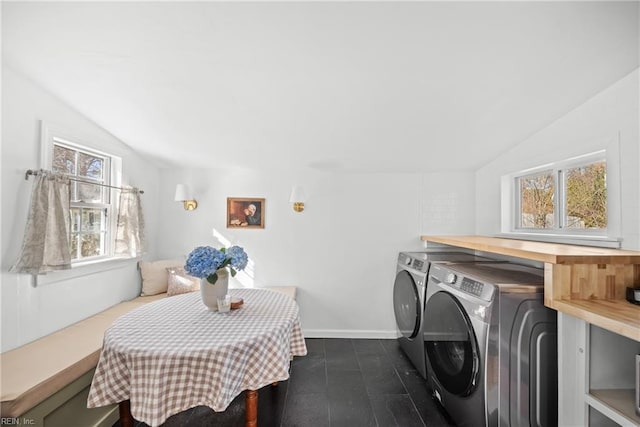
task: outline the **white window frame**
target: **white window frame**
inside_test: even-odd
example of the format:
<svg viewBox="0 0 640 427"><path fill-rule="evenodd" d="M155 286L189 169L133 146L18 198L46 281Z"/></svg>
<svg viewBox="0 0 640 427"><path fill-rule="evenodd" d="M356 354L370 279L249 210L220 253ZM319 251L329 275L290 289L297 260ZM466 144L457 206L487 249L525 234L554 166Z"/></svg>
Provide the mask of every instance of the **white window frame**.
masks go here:
<svg viewBox="0 0 640 427"><path fill-rule="evenodd" d="M502 176L502 205L501 214L502 234L508 237L544 241L616 248L620 248L620 200L619 159L615 150L603 149L598 151L522 170ZM607 165L607 228L599 229L580 229L564 227L565 201L565 170L587 165L604 160ZM555 178L554 209L554 227L546 229L524 228L520 226L520 191L518 179L544 172L550 171Z"/></svg>
<svg viewBox="0 0 640 427"><path fill-rule="evenodd" d="M109 164L105 171L104 185L119 187L122 174L122 158L96 148L88 142L91 138L76 135L57 126L42 122L41 127L41 168L51 170L53 166L53 148L56 143L107 159ZM114 254L116 229L117 225L117 216L119 199L118 194L114 188L104 187L108 197L108 203L96 203L72 202L71 207L98 207L107 209L106 230L104 245L104 254L96 256L72 259L72 267L82 266L109 260L123 258Z"/></svg>

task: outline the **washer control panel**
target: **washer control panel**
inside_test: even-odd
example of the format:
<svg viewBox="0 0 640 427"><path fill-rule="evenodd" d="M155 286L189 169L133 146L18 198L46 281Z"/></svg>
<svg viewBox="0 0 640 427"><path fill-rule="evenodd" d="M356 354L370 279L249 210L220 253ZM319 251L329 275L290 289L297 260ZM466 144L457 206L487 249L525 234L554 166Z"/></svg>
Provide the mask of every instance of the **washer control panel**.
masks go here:
<svg viewBox="0 0 640 427"><path fill-rule="evenodd" d="M460 286L460 290L479 297L482 295L484 287L483 283L464 277L462 281Z"/></svg>
<svg viewBox="0 0 640 427"><path fill-rule="evenodd" d="M450 286L463 292L486 301L490 301L492 300L495 288L492 284L489 284L477 281L468 277L462 276L457 276L457 279L455 283L450 285Z"/></svg>
<svg viewBox="0 0 640 427"><path fill-rule="evenodd" d="M454 270L436 264L431 267L430 273L431 279L434 280L442 286L451 288L485 301L492 301L495 290L494 284L484 283L462 275Z"/></svg>

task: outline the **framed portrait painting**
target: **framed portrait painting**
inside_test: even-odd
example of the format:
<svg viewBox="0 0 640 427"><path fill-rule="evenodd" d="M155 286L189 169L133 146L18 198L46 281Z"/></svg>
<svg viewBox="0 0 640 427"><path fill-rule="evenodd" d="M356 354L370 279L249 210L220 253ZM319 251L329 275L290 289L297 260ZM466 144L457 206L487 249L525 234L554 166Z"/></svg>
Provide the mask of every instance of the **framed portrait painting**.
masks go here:
<svg viewBox="0 0 640 427"><path fill-rule="evenodd" d="M227 200L227 228L259 228L261 229L265 227L265 198L235 198L229 197Z"/></svg>

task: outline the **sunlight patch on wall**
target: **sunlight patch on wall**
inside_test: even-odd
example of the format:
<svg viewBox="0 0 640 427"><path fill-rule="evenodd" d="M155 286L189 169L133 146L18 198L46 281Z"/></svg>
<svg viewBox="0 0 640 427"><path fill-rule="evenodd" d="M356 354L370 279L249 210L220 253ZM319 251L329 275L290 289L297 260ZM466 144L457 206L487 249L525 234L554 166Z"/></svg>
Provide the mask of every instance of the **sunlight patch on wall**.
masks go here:
<svg viewBox="0 0 640 427"><path fill-rule="evenodd" d="M247 265L244 270L238 272L234 278L230 280L231 287L254 288L255 286L254 274L255 270L255 264L246 248L244 248L249 258ZM229 239L216 229L214 227L213 231L213 235L220 245L227 248L233 245ZM238 284L241 286L232 286Z"/></svg>

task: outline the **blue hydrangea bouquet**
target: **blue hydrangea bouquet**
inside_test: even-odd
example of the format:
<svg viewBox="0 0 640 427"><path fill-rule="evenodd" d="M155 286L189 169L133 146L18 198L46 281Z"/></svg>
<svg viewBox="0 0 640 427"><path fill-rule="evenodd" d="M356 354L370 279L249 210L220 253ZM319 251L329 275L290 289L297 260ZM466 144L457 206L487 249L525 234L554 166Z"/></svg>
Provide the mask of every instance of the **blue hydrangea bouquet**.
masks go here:
<svg viewBox="0 0 640 427"><path fill-rule="evenodd" d="M198 278L206 278L209 283L215 284L218 278L217 272L222 269L228 268L233 278L238 271L244 269L248 262L248 256L242 247L236 246L232 246L227 249L223 247L219 250L209 246L201 246L196 248L189 254L184 268L187 273Z"/></svg>

